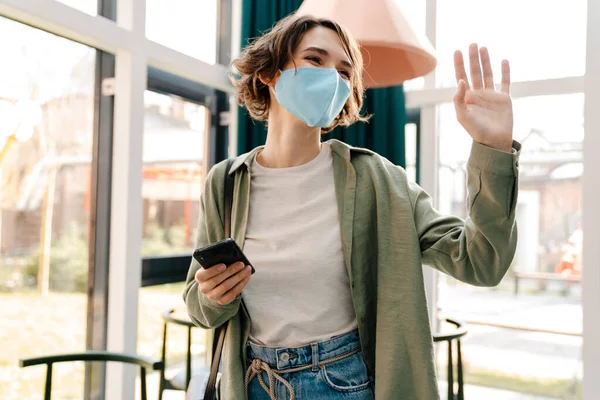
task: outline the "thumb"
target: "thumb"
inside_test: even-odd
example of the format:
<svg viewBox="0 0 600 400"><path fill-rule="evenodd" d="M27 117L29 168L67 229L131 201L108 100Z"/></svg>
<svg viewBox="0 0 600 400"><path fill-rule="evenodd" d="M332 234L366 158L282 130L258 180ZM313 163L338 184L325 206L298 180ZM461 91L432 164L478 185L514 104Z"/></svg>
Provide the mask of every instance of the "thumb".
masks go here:
<svg viewBox="0 0 600 400"><path fill-rule="evenodd" d="M466 92L466 82L462 79L458 82L458 86L457 91L454 97L454 102L457 103L464 103Z"/></svg>
<svg viewBox="0 0 600 400"><path fill-rule="evenodd" d="M462 111L465 107L465 100L466 90L467 86L465 81L461 79L458 83L458 86L457 91L454 97L454 103L457 111Z"/></svg>

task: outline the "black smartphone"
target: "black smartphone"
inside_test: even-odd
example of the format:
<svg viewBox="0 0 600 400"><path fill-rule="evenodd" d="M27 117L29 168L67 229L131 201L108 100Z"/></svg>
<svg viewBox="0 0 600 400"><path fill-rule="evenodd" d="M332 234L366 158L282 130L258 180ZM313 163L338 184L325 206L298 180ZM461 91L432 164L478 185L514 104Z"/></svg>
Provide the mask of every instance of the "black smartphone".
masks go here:
<svg viewBox="0 0 600 400"><path fill-rule="evenodd" d="M228 266L237 262L241 262L245 265L249 265L252 269L252 275L256 271L233 239L229 238L218 242L195 250L193 256L203 268L207 269L219 264L224 264Z"/></svg>

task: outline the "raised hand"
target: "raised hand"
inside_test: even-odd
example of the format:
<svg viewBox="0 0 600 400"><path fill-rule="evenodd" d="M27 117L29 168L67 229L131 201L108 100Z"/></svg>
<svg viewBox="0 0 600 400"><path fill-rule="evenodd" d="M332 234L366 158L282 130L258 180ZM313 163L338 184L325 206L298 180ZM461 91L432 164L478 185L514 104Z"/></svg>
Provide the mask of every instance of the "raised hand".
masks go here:
<svg viewBox="0 0 600 400"><path fill-rule="evenodd" d="M490 147L508 152L512 152L513 122L513 115L512 102L509 94L510 90L510 66L507 60L502 60L502 78L500 91L495 90L490 58L487 48L483 47L479 49L476 43L469 46L469 56L471 81L470 85L466 73L462 53L457 50L454 55L455 70L458 87L454 100L458 121L475 141Z"/></svg>

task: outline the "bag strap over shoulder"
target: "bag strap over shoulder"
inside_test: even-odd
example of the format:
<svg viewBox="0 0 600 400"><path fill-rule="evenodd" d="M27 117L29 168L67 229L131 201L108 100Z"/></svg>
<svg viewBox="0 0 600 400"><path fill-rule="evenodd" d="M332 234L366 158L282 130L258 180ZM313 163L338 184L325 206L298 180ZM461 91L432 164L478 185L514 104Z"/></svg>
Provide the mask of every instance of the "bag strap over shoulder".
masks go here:
<svg viewBox="0 0 600 400"><path fill-rule="evenodd" d="M210 373L205 392L204 400L216 400L216 384L224 343L229 322L226 323L215 329L214 337L216 340L213 347L213 356L210 368ZM235 158L229 158L225 172L224 187L224 226L225 238L231 238L231 218L234 190L234 176L229 174Z"/></svg>
<svg viewBox="0 0 600 400"><path fill-rule="evenodd" d="M224 220L225 238L231 237L231 216L233 200L234 190L234 176L230 175L230 171L233 164L236 158L229 158L227 166L225 173L224 186Z"/></svg>

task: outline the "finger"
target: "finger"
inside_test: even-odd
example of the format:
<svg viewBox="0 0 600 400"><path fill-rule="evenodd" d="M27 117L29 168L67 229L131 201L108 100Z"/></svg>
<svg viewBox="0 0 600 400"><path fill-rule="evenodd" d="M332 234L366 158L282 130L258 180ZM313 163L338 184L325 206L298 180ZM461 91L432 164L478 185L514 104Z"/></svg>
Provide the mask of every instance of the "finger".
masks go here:
<svg viewBox="0 0 600 400"><path fill-rule="evenodd" d="M223 295L218 301L219 304L224 305L229 304L234 301L237 297L242 291L249 281L251 276L247 276L233 287L233 288Z"/></svg>
<svg viewBox="0 0 600 400"><path fill-rule="evenodd" d="M251 270L249 266L247 268L237 273L226 280L222 282L213 289L206 295L213 300L218 301L229 291L245 278L251 275Z"/></svg>
<svg viewBox="0 0 600 400"><path fill-rule="evenodd" d="M481 71L481 67L479 58L478 45L474 43L470 45L469 50L470 71L471 77L471 86L473 90L483 89L483 84Z"/></svg>
<svg viewBox="0 0 600 400"><path fill-rule="evenodd" d="M480 55L483 73L483 77L484 87L487 89L494 89L494 82L493 75L490 58L488 50L485 46L480 49Z"/></svg>
<svg viewBox="0 0 600 400"><path fill-rule="evenodd" d="M454 54L455 73L456 77L457 84L462 80L466 83L468 88L468 78L466 74L462 52L460 50L456 50Z"/></svg>
<svg viewBox="0 0 600 400"><path fill-rule="evenodd" d="M195 278L196 282L201 283L210 279L225 271L227 267L223 264L219 264L207 269L201 267L195 274Z"/></svg>
<svg viewBox="0 0 600 400"><path fill-rule="evenodd" d="M502 63L502 72L501 91L504 93L509 94L510 92L510 65L508 60L503 60Z"/></svg>
<svg viewBox="0 0 600 400"><path fill-rule="evenodd" d="M240 262L239 263L235 263L226 268L225 270L207 280L200 282L200 288L201 292L205 293L209 292L226 280L240 271L244 269L244 264ZM214 267L209 269L213 269Z"/></svg>
<svg viewBox="0 0 600 400"><path fill-rule="evenodd" d="M246 279L249 279L251 275L251 271L249 267L233 276L219 285L208 294L208 297L215 301L219 302L221 304L228 304L238 295L230 296L229 292L230 292L242 282ZM229 297L228 296L232 297L228 302L226 298ZM242 287L246 285L244 284Z"/></svg>

